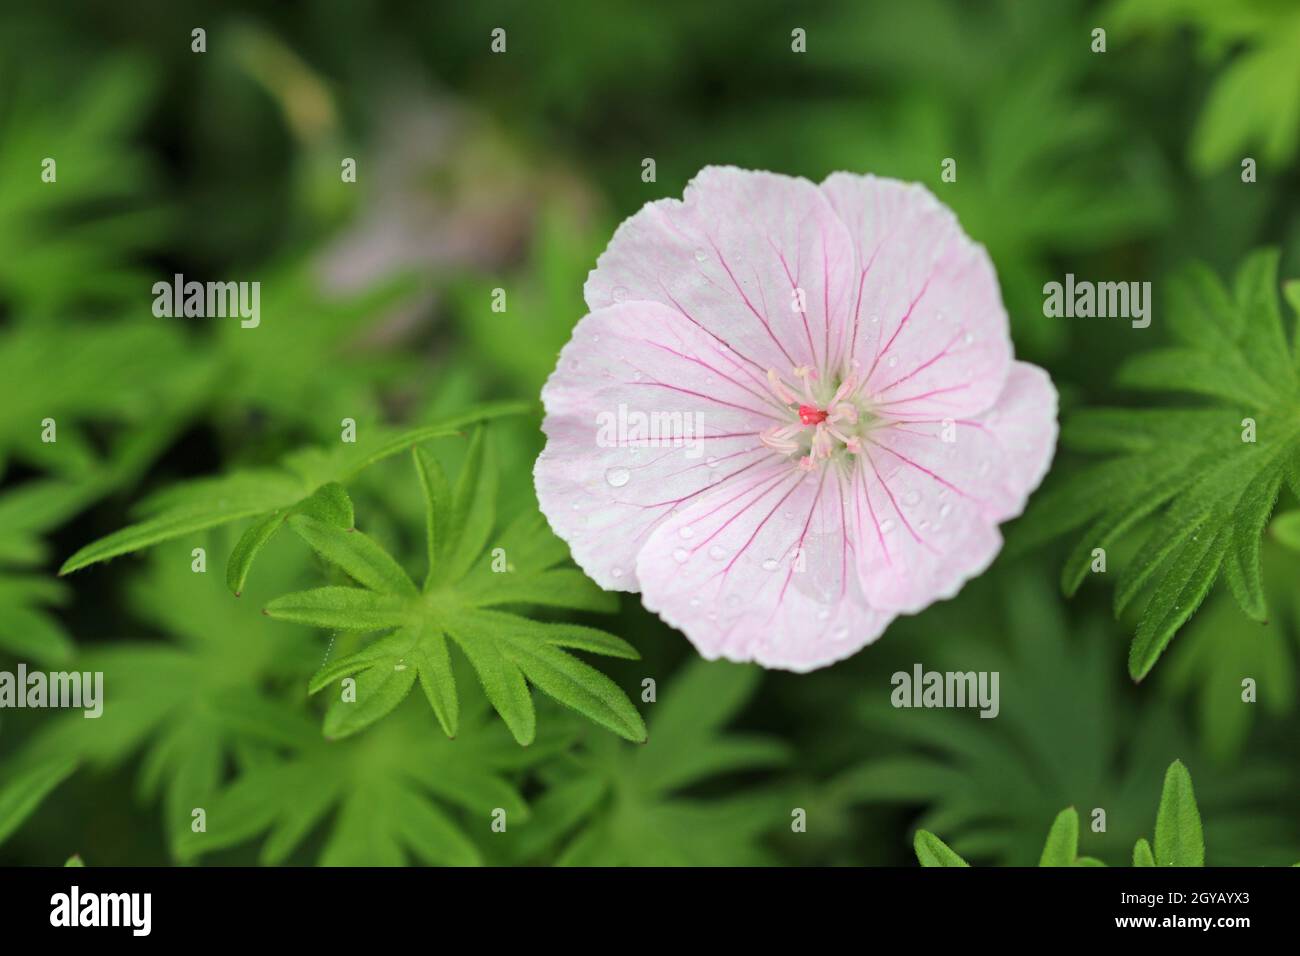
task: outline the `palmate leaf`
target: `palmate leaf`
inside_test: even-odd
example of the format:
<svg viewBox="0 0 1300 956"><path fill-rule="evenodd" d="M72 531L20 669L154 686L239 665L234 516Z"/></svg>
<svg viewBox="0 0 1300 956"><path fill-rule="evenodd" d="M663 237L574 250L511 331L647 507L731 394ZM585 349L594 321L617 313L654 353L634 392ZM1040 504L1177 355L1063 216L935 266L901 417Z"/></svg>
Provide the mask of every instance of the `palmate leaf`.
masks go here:
<svg viewBox="0 0 1300 956"><path fill-rule="evenodd" d="M613 610L614 599L566 565L568 552L549 532L540 513L530 508L503 529L494 549L488 549L496 523L496 472L484 428L475 432L462 473L452 490L434 456L418 446L412 452L419 482L426 493L428 575L420 588L379 544L360 531L347 530L304 514L289 518L287 526L328 562L360 587L329 586L283 596L267 604L266 613L281 620L347 632L390 631L361 650L327 663L309 684L313 694L340 679L355 675L354 696L340 695L326 713L324 731L331 739L352 735L390 713L418 681L447 736L457 735L459 705L448 646L453 643L471 663L489 700L520 744L530 744L537 731L530 685L628 740L644 740L646 731L638 711L614 682L570 653L575 650L636 660L637 652L620 638L586 626L533 621L508 609L528 605L583 610Z"/></svg>
<svg viewBox="0 0 1300 956"><path fill-rule="evenodd" d="M106 706L98 719L87 719L73 710L44 725L29 742L27 750L44 758L64 758L99 767L115 765L140 753L139 789L143 798L161 803L164 833L170 846L191 827L193 808L206 806L221 782L227 766L249 748L267 749L311 745L319 739L315 725L302 710L301 682L321 658L308 633L262 617L257 604L232 600L216 573L195 573L191 568L190 542L162 546L150 555L145 573L133 583L127 596L136 615L169 640L115 642L90 649L65 668L102 673ZM259 587L259 597L300 583L309 563L288 540L278 544Z"/></svg>
<svg viewBox="0 0 1300 956"><path fill-rule="evenodd" d="M1036 562L1015 566L1013 574L985 581L913 622L899 621L911 650L894 662L908 669L917 658L934 670L999 672L1001 709L996 719L986 720L969 711L946 709L912 710L904 721L885 693L867 695L859 705L875 755L829 781L824 790L836 796L841 814L860 804L871 818L880 804L919 809L915 825L939 835L964 858L979 864L1029 866L1039 861L1047 825L1065 806L1107 809L1107 831L1084 834L1085 853L1115 865L1128 858L1135 840L1150 826L1142 823L1172 753L1202 759L1175 703L1157 694L1140 709L1123 693L1124 673L1113 652L1114 628L1092 614L1070 619ZM1291 858L1295 851L1294 825L1287 814L1261 807L1252 794L1292 786L1284 764L1246 756L1230 774L1210 774L1199 781L1198 798L1215 814L1209 825L1217 852L1216 865L1249 865ZM960 630L972 638L959 648L935 637Z"/></svg>
<svg viewBox="0 0 1300 956"><path fill-rule="evenodd" d="M760 840L790 823L793 800L774 786L749 787L742 795L688 796L688 789L732 774L776 768L790 757L786 746L774 738L723 730L754 694L763 672L754 666L694 660L657 686L647 743L632 748L607 734L585 738L581 750L565 763L549 768L547 791L535 802L533 815L510 847L513 863L549 861L564 865L598 866L611 865L756 865L771 861Z"/></svg>
<svg viewBox="0 0 1300 956"><path fill-rule="evenodd" d="M288 756L250 767L209 802L206 832L188 832L177 847L181 857L188 860L268 834L261 847L260 862L270 865L281 863L333 814L318 860L319 865L403 865L410 859L434 865L480 865L484 857L475 835L490 832L495 815L503 813L508 832L528 819L529 809L511 778L513 772L550 757L571 743L567 735L551 736L526 752L512 746L502 725L490 719L484 699L475 695L462 723L460 739L452 741L431 734L415 706L401 708L368 735L328 744L318 738L301 744Z"/></svg>
<svg viewBox="0 0 1300 956"><path fill-rule="evenodd" d="M1115 606L1118 615L1141 594L1148 595L1130 651L1129 672L1136 681L1146 676L1179 629L1190 619L1220 577L1247 616L1262 622L1267 616L1260 551L1263 532L1283 485L1300 491L1300 379L1296 341L1289 346L1277 300L1277 251L1260 251L1243 262L1231 291L1204 267L1190 267L1171 285L1165 315L1175 345L1136 356L1119 371L1120 383L1130 388L1182 392L1202 396L1206 404L1197 408L1087 410L1076 415L1062 430L1062 443L1083 452L1110 456L1079 471L1035 499L1012 536L1012 547L1022 549L1066 531L1086 527L1062 572L1063 589L1071 595L1089 575L1097 548L1106 550L1142 529L1143 541L1116 579Z"/></svg>
<svg viewBox="0 0 1300 956"><path fill-rule="evenodd" d="M1134 847L1132 859L1135 867L1158 866L1204 867L1204 843L1199 812L1196 805L1190 776L1181 761L1174 760L1166 773L1157 816L1154 853L1146 838L1139 838ZM1052 824L1038 864L1042 867L1071 866L1105 866L1095 858L1078 856L1079 818L1075 808L1069 807L1061 812ZM919 829L913 847L922 866L968 866L966 862L933 833Z"/></svg>
<svg viewBox="0 0 1300 956"><path fill-rule="evenodd" d="M141 550L175 538L249 518L257 519L232 550L227 570L227 583L237 595L242 589L255 557L289 517L302 514L340 526L351 526L353 508L343 485L365 467L426 440L457 435L469 424L525 410L523 403L488 403L472 411L417 428L364 430L355 443L347 443L332 452L312 448L287 457L280 468L237 472L224 477L199 479L169 488L140 504L143 520L83 547L66 560L60 570L61 576L102 561Z"/></svg>

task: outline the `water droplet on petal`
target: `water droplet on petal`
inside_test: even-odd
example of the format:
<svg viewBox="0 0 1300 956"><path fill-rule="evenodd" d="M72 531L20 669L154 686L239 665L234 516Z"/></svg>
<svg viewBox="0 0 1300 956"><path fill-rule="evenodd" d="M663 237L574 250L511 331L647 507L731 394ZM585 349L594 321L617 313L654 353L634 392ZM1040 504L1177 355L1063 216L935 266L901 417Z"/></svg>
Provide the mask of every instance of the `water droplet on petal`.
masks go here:
<svg viewBox="0 0 1300 956"><path fill-rule="evenodd" d="M817 620L824 621L829 619L831 615L830 609L822 608L817 613Z"/></svg>
<svg viewBox="0 0 1300 956"><path fill-rule="evenodd" d="M615 467L608 469L605 473L605 481L612 487L617 488L625 486L630 481L630 473L627 468L619 467Z"/></svg>
<svg viewBox="0 0 1300 956"><path fill-rule="evenodd" d="M694 252L694 257L697 262L703 262L707 260L708 256L707 252L702 248L697 248Z"/></svg>
<svg viewBox="0 0 1300 956"><path fill-rule="evenodd" d="M692 526L686 525L679 528L679 536L684 539L689 539L693 537L695 532Z"/></svg>
<svg viewBox="0 0 1300 956"><path fill-rule="evenodd" d="M889 532L894 528L894 523L892 519L886 518L880 524L880 530L885 533Z"/></svg>
<svg viewBox="0 0 1300 956"><path fill-rule="evenodd" d="M716 544L711 546L708 553L710 557L715 560L723 560L727 555L727 550L719 545Z"/></svg>
<svg viewBox="0 0 1300 956"><path fill-rule="evenodd" d="M919 503L921 497L919 492L914 489L910 489L902 497L902 503L906 506L913 507Z"/></svg>
<svg viewBox="0 0 1300 956"><path fill-rule="evenodd" d="M673 559L679 563L684 563L690 558L690 553L684 548L677 548L672 553Z"/></svg>
<svg viewBox="0 0 1300 956"><path fill-rule="evenodd" d="M952 507L951 503L945 503L939 508L939 513L941 517L947 517L951 511Z"/></svg>
<svg viewBox="0 0 1300 956"><path fill-rule="evenodd" d="M849 632L848 628L842 626L837 628L832 632L831 637L832 641L841 642L848 638Z"/></svg>
<svg viewBox="0 0 1300 956"><path fill-rule="evenodd" d="M898 362L898 356L890 356L887 362L888 367L893 368L897 366Z"/></svg>
<svg viewBox="0 0 1300 956"><path fill-rule="evenodd" d="M696 597L693 597L689 599L688 605L692 607L699 607L701 603L700 599Z"/></svg>
<svg viewBox="0 0 1300 956"><path fill-rule="evenodd" d="M775 559L769 558L762 562L762 568L767 571L775 571L779 566L779 562Z"/></svg>
<svg viewBox="0 0 1300 956"><path fill-rule="evenodd" d="M620 567L616 566L611 568L611 576L617 579L622 577L624 572Z"/></svg>

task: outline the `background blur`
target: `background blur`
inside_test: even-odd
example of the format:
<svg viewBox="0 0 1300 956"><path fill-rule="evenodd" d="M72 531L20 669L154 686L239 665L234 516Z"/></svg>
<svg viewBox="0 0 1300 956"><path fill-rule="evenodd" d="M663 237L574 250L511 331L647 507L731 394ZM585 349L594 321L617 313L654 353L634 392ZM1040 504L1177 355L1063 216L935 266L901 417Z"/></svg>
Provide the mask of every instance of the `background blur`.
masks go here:
<svg viewBox="0 0 1300 956"><path fill-rule="evenodd" d="M204 795L271 757L214 716L214 695L254 690L319 720L304 691L330 637L260 616L265 599L320 580L307 549L283 535L260 562L245 600L230 598L219 570L239 528L210 537L211 573L190 574L188 540L56 578L69 553L126 523L135 502L177 480L271 462L300 445L337 441L339 419L420 423L489 398L535 398L583 308L581 284L618 223L652 198L676 197L700 166L728 163L821 179L831 171L871 172L925 182L993 255L1021 357L1047 367L1070 408L1142 401L1111 386L1116 357L1160 342L1159 283L1174 265L1201 258L1222 274L1258 245L1281 246L1283 276L1299 276L1300 20L1289 0L1151 0L1141 3L1007 2L529 2L81 2L0 8L0 664L110 661L103 726L55 711L0 713L0 777L44 760L74 759L77 767L0 846L0 863L57 865L76 852L90 865L170 863L172 842ZM1067 542L1004 556L956 599L894 624L877 646L806 677L729 665L697 666L689 643L625 596L617 617L593 621L633 642L645 660L600 665L636 699L644 675L658 679L661 702L642 706L653 740L642 750L578 719L562 744L515 759L496 736L467 734L456 757L507 776L534 807L521 839L497 842L479 823L466 827L490 862L913 864L912 832L925 825L977 864L1033 864L1058 810L1106 808L1107 833L1084 833L1082 851L1118 866L1152 827L1165 766L1180 757L1193 773L1211 864L1289 864L1300 858L1300 737L1296 717L1300 556L1266 543L1271 624L1252 625L1218 589L1141 686L1124 671L1131 623L1112 619L1110 587L1092 583L1067 602L1056 584ZM1156 283L1156 322L1139 336L1122 321L1043 318L1042 283L1065 275ZM893 711L888 677L918 661L929 669L1000 670L1002 714L992 721L968 711ZM423 544L418 490L404 458L369 469L352 491L369 532L417 565ZM246 332L234 320L153 318L151 283L179 272L190 278L262 282L262 328ZM380 757L418 761L439 728L420 701L347 743L311 757L323 778L374 772ZM542 444L535 414L494 426L507 512L532 507L531 464ZM330 819L304 836L288 862L316 863L335 823ZM260 838L200 861L256 863ZM1240 674L1260 680L1260 703L1239 703ZM40 159L58 158L58 188L40 183ZM37 442L45 416L59 420L58 446ZM1259 182L1242 186L1241 157L1259 161ZM341 158L357 159L358 183L340 183ZM957 182L939 181L942 158L957 158ZM1107 28L1107 53L1091 53L1093 27ZM807 810L808 832L791 833L793 807ZM207 53L190 52L193 28L207 30ZM508 289L508 312L490 310L495 287ZM507 53L488 50L495 27L506 29ZM791 52L793 28L806 30L807 53ZM655 159L657 182L642 182L642 159ZM462 446L437 447L454 470Z"/></svg>

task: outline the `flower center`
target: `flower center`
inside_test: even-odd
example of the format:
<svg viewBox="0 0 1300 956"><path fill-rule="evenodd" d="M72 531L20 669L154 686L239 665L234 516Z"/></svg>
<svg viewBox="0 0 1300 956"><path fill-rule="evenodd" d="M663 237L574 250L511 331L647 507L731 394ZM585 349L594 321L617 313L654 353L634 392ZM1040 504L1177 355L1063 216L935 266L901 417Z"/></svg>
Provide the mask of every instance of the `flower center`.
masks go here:
<svg viewBox="0 0 1300 956"><path fill-rule="evenodd" d="M760 436L764 445L781 454L797 460L799 467L810 471L818 462L829 460L842 452L846 455L862 454L862 441L874 417L867 413L865 398L857 392L858 381L856 368L837 382L822 381L815 369L805 366L793 368L792 377L799 386L791 386L772 368L767 373L769 391L791 416L787 422L767 429Z"/></svg>

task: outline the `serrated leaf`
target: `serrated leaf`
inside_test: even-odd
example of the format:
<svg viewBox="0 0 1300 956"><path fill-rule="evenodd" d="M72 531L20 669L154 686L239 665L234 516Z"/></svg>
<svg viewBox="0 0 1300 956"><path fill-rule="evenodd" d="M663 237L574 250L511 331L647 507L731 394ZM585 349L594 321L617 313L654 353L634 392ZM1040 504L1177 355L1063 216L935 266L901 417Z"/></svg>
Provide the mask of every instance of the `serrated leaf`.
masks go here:
<svg viewBox="0 0 1300 956"><path fill-rule="evenodd" d="M1181 761L1175 760L1166 771L1156 822L1154 852L1156 865L1196 867L1204 866L1204 843L1201 821L1188 771Z"/></svg>
<svg viewBox="0 0 1300 956"><path fill-rule="evenodd" d="M623 691L605 675L555 647L521 640L506 641L505 653L523 672L529 681L553 698L630 741L639 742L646 740L646 730L642 719Z"/></svg>
<svg viewBox="0 0 1300 956"><path fill-rule="evenodd" d="M1042 867L1065 867L1074 865L1078 852L1078 831L1079 823L1077 811L1071 807L1064 810L1057 816L1050 829L1038 865Z"/></svg>
<svg viewBox="0 0 1300 956"><path fill-rule="evenodd" d="M342 739L363 729L388 714L398 706L414 685L417 676L416 665L402 660L390 661L386 660L364 670L355 679L354 694L340 695L333 700L325 716L324 733L329 740Z"/></svg>
<svg viewBox="0 0 1300 956"><path fill-rule="evenodd" d="M443 552L445 568L440 576L444 581L454 582L462 578L483 551L494 524L498 478L485 428L475 430L465 464L457 481L448 518L449 531Z"/></svg>
<svg viewBox="0 0 1300 956"><path fill-rule="evenodd" d="M1133 852L1133 867L1154 867L1156 864L1154 856L1150 845L1145 838L1139 838L1135 844Z"/></svg>
<svg viewBox="0 0 1300 956"><path fill-rule="evenodd" d="M934 834L922 829L917 831L914 841L914 847L919 863L925 867L969 867L968 863L964 860Z"/></svg>
<svg viewBox="0 0 1300 956"><path fill-rule="evenodd" d="M360 584L377 592L414 597L417 593L415 586L400 566L383 548L362 532L343 530L305 515L298 515L288 519L289 526L323 558L338 567Z"/></svg>
<svg viewBox="0 0 1300 956"><path fill-rule="evenodd" d="M274 599L265 606L265 613L276 619L333 630L373 631L399 626L407 622L410 614L409 602L398 596L378 593L360 588L328 586L287 595Z"/></svg>
<svg viewBox="0 0 1300 956"><path fill-rule="evenodd" d="M241 596L253 562L262 549L271 539L279 528L284 519L284 514L277 510L255 521L241 536L231 553L227 563L227 586L235 596Z"/></svg>
<svg viewBox="0 0 1300 956"><path fill-rule="evenodd" d="M437 460L421 446L413 448L413 456L418 476L424 493L426 506L426 544L428 569L425 584L426 589L433 583L439 565L438 554L440 538L451 535L448 520L451 504L451 494L445 473Z"/></svg>
<svg viewBox="0 0 1300 956"><path fill-rule="evenodd" d="M1213 534L1204 531L1199 537L1193 535L1192 545L1180 552L1158 585L1144 612L1130 649L1129 670L1134 680L1140 680L1146 676L1177 630L1196 610L1213 584L1228 546L1228 535L1226 531Z"/></svg>

